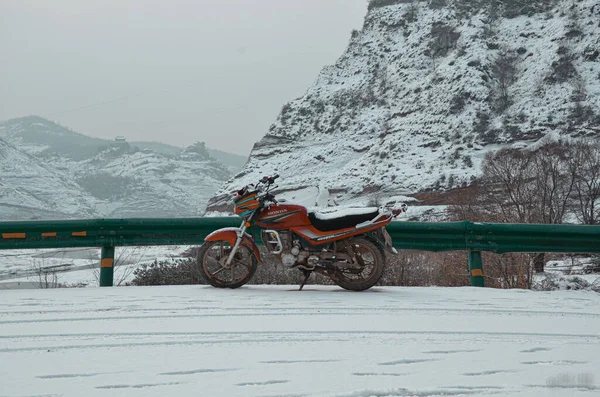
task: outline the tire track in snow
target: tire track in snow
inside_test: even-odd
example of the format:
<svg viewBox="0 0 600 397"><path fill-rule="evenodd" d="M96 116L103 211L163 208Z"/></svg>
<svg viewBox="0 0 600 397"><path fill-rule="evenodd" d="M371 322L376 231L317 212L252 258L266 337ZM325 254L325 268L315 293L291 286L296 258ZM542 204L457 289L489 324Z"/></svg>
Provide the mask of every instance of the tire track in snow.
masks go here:
<svg viewBox="0 0 600 397"><path fill-rule="evenodd" d="M288 364L307 363L323 363L338 362L341 360L319 359L315 359L313 360L278 360L260 361L260 363L265 364Z"/></svg>
<svg viewBox="0 0 600 397"><path fill-rule="evenodd" d="M532 348L519 351L522 353L531 353L543 351L548 351L552 350L551 348L541 347L536 347Z"/></svg>
<svg viewBox="0 0 600 397"><path fill-rule="evenodd" d="M164 386L168 386L184 384L186 382L166 382L164 383L157 383L135 384L120 384L110 385L96 386L95 389L122 389L133 388L135 389L148 388Z"/></svg>
<svg viewBox="0 0 600 397"><path fill-rule="evenodd" d="M482 376L499 374L504 373L515 373L519 371L517 370L487 370L489 371L473 372L463 373L464 376Z"/></svg>
<svg viewBox="0 0 600 397"><path fill-rule="evenodd" d="M186 370L170 372L160 373L159 375L173 376L182 375L191 375L205 373L209 373L230 372L237 371L241 370L238 368L234 368L226 369L228 368L224 369L204 369Z"/></svg>
<svg viewBox="0 0 600 397"><path fill-rule="evenodd" d="M379 365L389 366L402 365L411 364L415 364L434 361L438 361L435 359L399 359L401 360L396 360L387 362L379 363Z"/></svg>
<svg viewBox="0 0 600 397"><path fill-rule="evenodd" d="M282 340L275 340L268 338L266 339L251 339L229 340L191 340L175 341L153 342L136 342L115 344L115 343L92 344L86 345L73 345L28 347L6 348L0 349L0 353L30 352L37 351L46 351L50 352L54 351L75 350L89 350L119 348L117 349L126 348L151 347L205 345L230 344L261 344L259 343L274 344L281 343ZM292 338L283 340L285 342L303 342L307 343L322 342L326 340Z"/></svg>
<svg viewBox="0 0 600 397"><path fill-rule="evenodd" d="M93 313L112 312L120 312L124 314L140 312L167 312L162 315L134 315L93 317L74 317L39 319L0 320L0 324L42 322L51 322L70 321L136 319L176 318L258 316L298 316L349 315L353 314L360 315L370 314L377 315L384 313L399 313L403 312L423 314L432 313L464 313L476 315L504 314L526 316L537 315L555 317L561 317L568 316L590 318L600 318L600 313L586 312L558 312L533 310L450 308L414 307L408 308L403 307L353 308L319 307L291 307L244 308L234 308L194 307L176 308L179 312L196 310L219 311L218 313L206 313L202 312L191 314L177 314L173 313L174 308L154 308L124 309L120 307L93 309ZM82 310L10 311L0 311L0 316L29 315L44 315L90 313L90 309L80 309ZM221 313L224 309L228 313Z"/></svg>
<svg viewBox="0 0 600 397"><path fill-rule="evenodd" d="M465 353L478 352L483 350L481 349L459 349L457 350L448 350L428 351L422 353L427 354L448 354L461 353Z"/></svg>
<svg viewBox="0 0 600 397"><path fill-rule="evenodd" d="M357 376L405 376L409 374L410 373L391 373L371 372L355 372L357 373L352 373L352 375Z"/></svg>
<svg viewBox="0 0 600 397"><path fill-rule="evenodd" d="M463 335L474 336L478 335L489 336L513 336L522 337L575 338L595 339L600 341L600 334L578 334L556 333L521 332L506 332L500 331L496 332L482 331L440 331L414 330L355 330L351 331L345 330L303 330L302 334L329 335L338 335L342 334L353 335L396 335L400 336L405 335L440 335L459 336ZM61 338L76 337L80 338L99 337L127 337L138 338L142 336L150 337L161 336L165 337L178 336L220 336L227 337L241 335L267 335L271 336L284 335L297 335L298 331L235 331L221 332L199 331L197 332L150 332L128 333L113 333L109 332L97 333L78 333L15 335L6 335L0 336L0 339L7 339L24 340L42 338ZM472 350L467 349L463 350L429 351L423 353L432 354L444 354L466 352L473 352L482 351L479 349Z"/></svg>
<svg viewBox="0 0 600 397"><path fill-rule="evenodd" d="M239 383L235 385L243 387L248 386L259 386L275 384L289 383L291 381L287 380L267 380L267 381L247 382Z"/></svg>
<svg viewBox="0 0 600 397"><path fill-rule="evenodd" d="M470 340L478 336L488 340L492 338L511 341L516 337L522 338L527 337L538 341L542 337L562 340L566 338L581 339L597 339L600 343L600 335L578 334L565 334L510 332L472 332L450 331L333 331L313 331L305 330L301 333L306 337L299 339L297 331L252 331L225 333L220 332L176 333L151 333L147 335L156 336L194 336L211 337L215 339L203 339L199 340L187 339L172 341L133 342L92 344L71 344L67 345L0 348L0 353L10 353L30 351L49 351L87 349L132 348L152 346L206 345L229 344L275 344L283 342L314 343L335 341L340 342L348 342L362 339L366 336L378 335L403 337L408 335L415 336L433 336L431 335L458 337L460 341L465 340L468 335ZM82 334L88 337L105 337L116 336L107 332L106 334ZM12 339L13 343L24 337L20 336L3 336L4 339ZM380 365L397 365L409 360L400 360ZM141 334L127 334L128 337L138 340ZM546 362L541 361L537 362L522 362L522 364L541 364ZM438 359L422 359L414 362L435 361ZM237 338L235 337L253 335L253 338ZM61 338L52 340L60 340L71 335L66 334ZM57 335L45 335L47 339ZM571 364L581 363L573 361Z"/></svg>

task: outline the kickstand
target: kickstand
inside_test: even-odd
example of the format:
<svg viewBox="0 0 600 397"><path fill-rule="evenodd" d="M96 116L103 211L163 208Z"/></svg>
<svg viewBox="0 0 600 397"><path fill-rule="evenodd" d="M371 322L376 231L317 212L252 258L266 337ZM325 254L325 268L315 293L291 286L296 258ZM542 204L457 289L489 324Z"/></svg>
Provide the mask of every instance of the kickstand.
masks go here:
<svg viewBox="0 0 600 397"><path fill-rule="evenodd" d="M313 271L303 270L302 271L305 277L304 278L300 286L299 291L301 291L306 283L312 272Z"/></svg>

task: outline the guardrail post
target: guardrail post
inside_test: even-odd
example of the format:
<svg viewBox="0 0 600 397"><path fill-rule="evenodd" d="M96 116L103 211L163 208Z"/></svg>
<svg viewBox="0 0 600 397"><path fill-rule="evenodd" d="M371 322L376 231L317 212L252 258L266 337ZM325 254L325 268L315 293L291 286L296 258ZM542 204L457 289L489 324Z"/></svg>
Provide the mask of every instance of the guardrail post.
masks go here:
<svg viewBox="0 0 600 397"><path fill-rule="evenodd" d="M470 272L471 286L484 287L484 281L482 265L482 259L480 251L468 251L469 264Z"/></svg>
<svg viewBox="0 0 600 397"><path fill-rule="evenodd" d="M114 264L114 257L115 247L107 246L102 248L101 252L100 273L100 287L104 287L113 286Z"/></svg>

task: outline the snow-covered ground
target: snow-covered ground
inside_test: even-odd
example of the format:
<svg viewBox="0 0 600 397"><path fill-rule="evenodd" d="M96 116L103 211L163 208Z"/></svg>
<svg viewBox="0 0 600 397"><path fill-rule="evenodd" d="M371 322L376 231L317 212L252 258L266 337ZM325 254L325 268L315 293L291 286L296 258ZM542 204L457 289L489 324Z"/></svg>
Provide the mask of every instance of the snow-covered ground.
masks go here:
<svg viewBox="0 0 600 397"><path fill-rule="evenodd" d="M600 394L600 294L581 291L540 292L467 288L377 288L361 293L352 293L333 287L309 287L300 293L295 286L249 286L234 290L221 290L203 286L139 287L0 291L0 396L340 396L460 396L464 395L557 396L594 396Z"/></svg>

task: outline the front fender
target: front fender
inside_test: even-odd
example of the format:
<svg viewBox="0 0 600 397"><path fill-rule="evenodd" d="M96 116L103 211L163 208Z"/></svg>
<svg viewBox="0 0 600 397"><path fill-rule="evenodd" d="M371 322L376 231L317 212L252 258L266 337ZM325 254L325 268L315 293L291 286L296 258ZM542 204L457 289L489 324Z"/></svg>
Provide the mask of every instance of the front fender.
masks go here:
<svg viewBox="0 0 600 397"><path fill-rule="evenodd" d="M205 239L206 242L217 241L225 241L229 243L232 247L235 245L239 231L239 228L227 228L218 230L208 235ZM259 263L263 263L257 244L255 243L250 235L245 232L241 244L246 246L251 249Z"/></svg>

